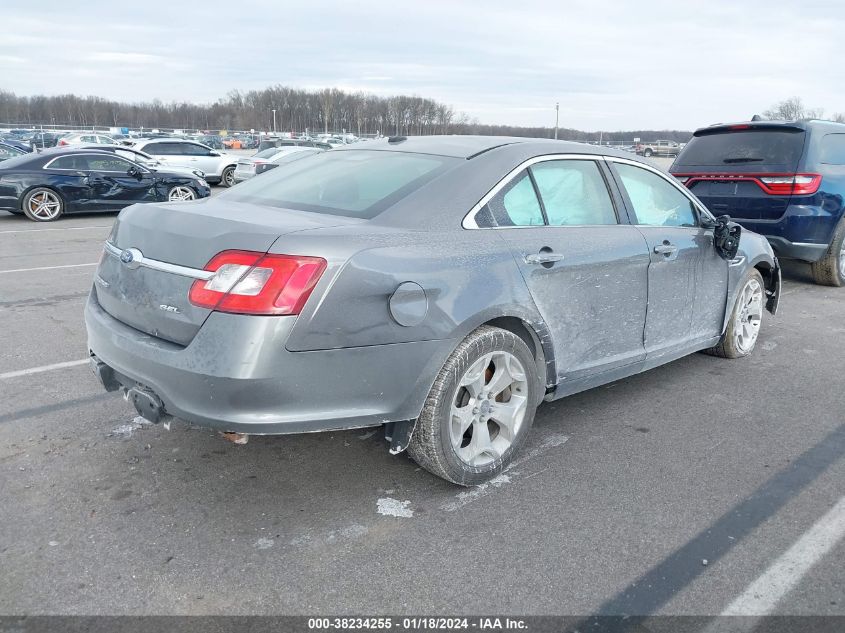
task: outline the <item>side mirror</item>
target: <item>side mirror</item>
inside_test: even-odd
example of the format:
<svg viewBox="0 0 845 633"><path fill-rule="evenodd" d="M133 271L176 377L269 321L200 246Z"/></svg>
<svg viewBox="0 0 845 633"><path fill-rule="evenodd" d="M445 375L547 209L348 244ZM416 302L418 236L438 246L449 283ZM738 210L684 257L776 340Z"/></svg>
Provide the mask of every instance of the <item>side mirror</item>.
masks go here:
<svg viewBox="0 0 845 633"><path fill-rule="evenodd" d="M218 157L222 155L219 152L215 151L209 151L207 155L211 157Z"/></svg>
<svg viewBox="0 0 845 633"><path fill-rule="evenodd" d="M735 258L738 251L742 229L740 225L732 221L729 215L721 215L716 220L714 235L714 245L720 257L726 260L731 260Z"/></svg>
<svg viewBox="0 0 845 633"><path fill-rule="evenodd" d="M137 178L141 176L141 171L138 167L132 166L126 172L128 176Z"/></svg>

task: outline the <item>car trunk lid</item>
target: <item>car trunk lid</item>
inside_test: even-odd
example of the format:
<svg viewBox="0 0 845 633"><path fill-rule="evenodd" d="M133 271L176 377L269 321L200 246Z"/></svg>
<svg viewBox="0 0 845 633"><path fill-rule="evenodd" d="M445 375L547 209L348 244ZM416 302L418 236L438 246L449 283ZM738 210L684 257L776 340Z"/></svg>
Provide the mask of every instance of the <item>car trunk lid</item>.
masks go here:
<svg viewBox="0 0 845 633"><path fill-rule="evenodd" d="M752 123L709 128L697 131L673 164L670 171L680 180L716 215L727 214L739 220L772 221L781 218L790 204L791 197L779 184L796 176L803 151L806 132L801 126L765 123L757 124Z"/></svg>
<svg viewBox="0 0 845 633"><path fill-rule="evenodd" d="M98 302L104 310L119 321L153 336L181 345L188 345L212 310L191 305L188 298L192 284L204 274L203 269L214 256L227 249L266 253L281 235L352 222L356 219L286 209L262 207L246 203L210 199L186 204L149 204L132 206L123 211L115 223L95 278L95 290Z"/></svg>

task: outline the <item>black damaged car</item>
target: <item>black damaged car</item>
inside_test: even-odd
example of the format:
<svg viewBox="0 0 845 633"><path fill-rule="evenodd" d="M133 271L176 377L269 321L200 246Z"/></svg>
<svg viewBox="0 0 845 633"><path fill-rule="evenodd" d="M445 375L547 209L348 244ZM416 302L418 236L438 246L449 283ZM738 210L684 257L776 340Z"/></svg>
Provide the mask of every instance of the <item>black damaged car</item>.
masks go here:
<svg viewBox="0 0 845 633"><path fill-rule="evenodd" d="M193 174L181 172L154 171L138 163L106 151L81 149L52 150L41 154L28 154L3 161L0 165L0 210L26 215L30 220L42 222L55 220L67 213L82 212L115 212L134 203L194 200L210 196L210 188L204 179Z"/></svg>

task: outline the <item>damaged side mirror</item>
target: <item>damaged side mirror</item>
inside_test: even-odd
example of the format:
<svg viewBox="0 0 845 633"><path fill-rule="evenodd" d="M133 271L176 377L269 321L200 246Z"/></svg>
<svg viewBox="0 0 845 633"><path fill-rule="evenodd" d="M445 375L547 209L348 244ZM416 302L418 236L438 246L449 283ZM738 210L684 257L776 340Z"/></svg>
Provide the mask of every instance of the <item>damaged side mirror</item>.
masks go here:
<svg viewBox="0 0 845 633"><path fill-rule="evenodd" d="M735 258L738 251L742 229L740 225L732 221L729 215L723 215L718 217L715 221L708 222L704 228L714 228L714 246L719 256L726 260L731 260Z"/></svg>

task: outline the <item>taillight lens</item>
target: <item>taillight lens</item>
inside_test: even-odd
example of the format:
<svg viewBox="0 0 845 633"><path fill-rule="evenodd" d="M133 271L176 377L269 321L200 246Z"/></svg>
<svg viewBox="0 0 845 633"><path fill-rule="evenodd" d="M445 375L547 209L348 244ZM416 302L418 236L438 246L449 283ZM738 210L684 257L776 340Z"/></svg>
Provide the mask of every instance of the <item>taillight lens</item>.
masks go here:
<svg viewBox="0 0 845 633"><path fill-rule="evenodd" d="M68 145L68 142L63 139L60 139L57 145L64 146Z"/></svg>
<svg viewBox="0 0 845 633"><path fill-rule="evenodd" d="M777 195L809 195L817 192L821 184L822 176L818 174L794 174L796 175L761 176L759 179L763 184L769 193Z"/></svg>
<svg viewBox="0 0 845 633"><path fill-rule="evenodd" d="M232 313L264 315L292 315L299 314L326 267L326 261L318 257L266 254L233 250L219 253L206 265L205 270L216 273L208 280L198 280L193 283L189 295L190 302L197 306Z"/></svg>

